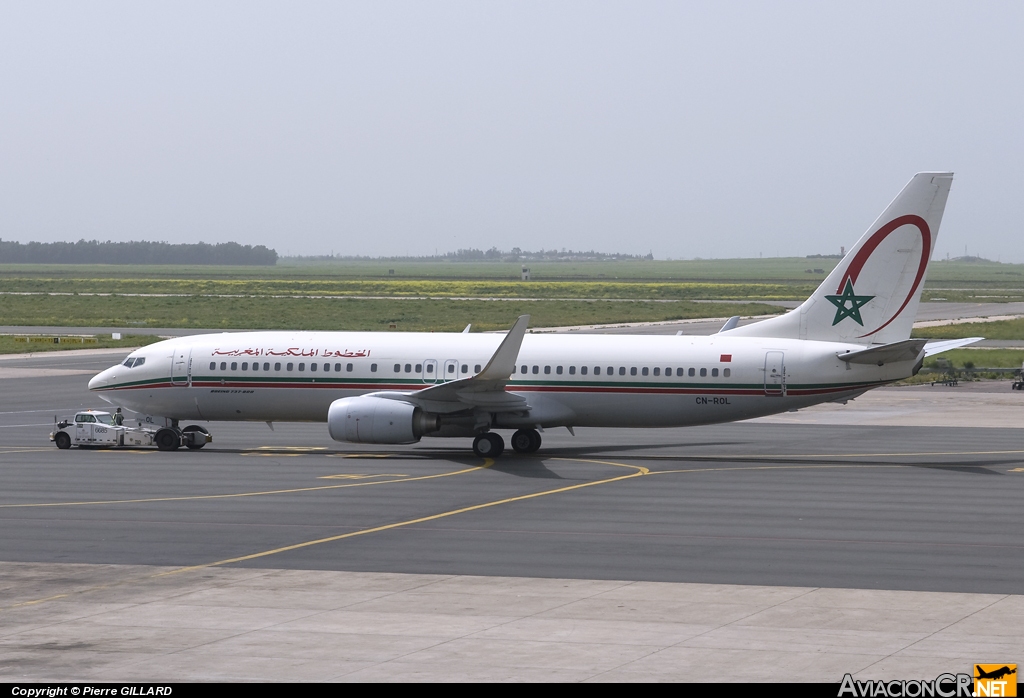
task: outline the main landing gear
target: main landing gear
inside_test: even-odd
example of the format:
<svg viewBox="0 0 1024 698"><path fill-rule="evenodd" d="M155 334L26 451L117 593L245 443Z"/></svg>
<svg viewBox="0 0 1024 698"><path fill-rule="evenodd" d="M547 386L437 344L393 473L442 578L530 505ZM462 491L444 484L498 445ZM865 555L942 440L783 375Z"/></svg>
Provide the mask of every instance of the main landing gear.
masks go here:
<svg viewBox="0 0 1024 698"><path fill-rule="evenodd" d="M154 440L159 450L164 451L174 451L183 445L192 450L200 449L212 440L208 431L200 425L189 425L179 430L176 426L161 428L156 432Z"/></svg>
<svg viewBox="0 0 1024 698"><path fill-rule="evenodd" d="M479 457L488 458L496 458L503 452L505 445L503 438L494 432L487 432L476 437L473 444L474 453ZM514 451L521 454L535 453L541 446L541 437L536 429L520 429L515 432L511 438L511 445Z"/></svg>
<svg viewBox="0 0 1024 698"><path fill-rule="evenodd" d="M492 432L488 432L477 436L474 441L473 446L473 451L478 457L487 458L497 458L503 451L505 446L503 438L498 434Z"/></svg>
<svg viewBox="0 0 1024 698"><path fill-rule="evenodd" d="M511 444L514 451L524 454L536 452L540 448L542 440L538 431L534 429L520 429L515 432L511 438Z"/></svg>

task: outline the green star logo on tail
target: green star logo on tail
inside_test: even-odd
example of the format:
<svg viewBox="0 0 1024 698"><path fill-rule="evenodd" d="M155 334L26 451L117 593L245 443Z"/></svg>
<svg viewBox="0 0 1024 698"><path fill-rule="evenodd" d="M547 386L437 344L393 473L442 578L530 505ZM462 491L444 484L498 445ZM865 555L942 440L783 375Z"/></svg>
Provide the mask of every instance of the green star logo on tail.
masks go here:
<svg viewBox="0 0 1024 698"><path fill-rule="evenodd" d="M848 278L844 289L842 295L826 295L825 297L838 308L833 322L833 326L837 324L845 318L849 317L862 326L864 324L861 317L860 308L874 298L874 296L859 296L855 295L852 281ZM851 304L847 308L847 302Z"/></svg>

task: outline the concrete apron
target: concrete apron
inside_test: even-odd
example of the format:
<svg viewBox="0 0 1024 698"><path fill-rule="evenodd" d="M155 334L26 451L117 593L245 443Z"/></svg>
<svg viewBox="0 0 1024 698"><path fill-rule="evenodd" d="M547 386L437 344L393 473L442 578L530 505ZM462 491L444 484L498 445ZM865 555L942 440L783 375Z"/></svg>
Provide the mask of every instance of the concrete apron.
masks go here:
<svg viewBox="0 0 1024 698"><path fill-rule="evenodd" d="M212 567L187 569L112 565L0 563L0 680L189 681L230 680L257 681L840 681L848 671L856 678L932 679L944 672L970 672L974 662L1016 662L1024 658L1024 596L872 590L258 569Z"/></svg>

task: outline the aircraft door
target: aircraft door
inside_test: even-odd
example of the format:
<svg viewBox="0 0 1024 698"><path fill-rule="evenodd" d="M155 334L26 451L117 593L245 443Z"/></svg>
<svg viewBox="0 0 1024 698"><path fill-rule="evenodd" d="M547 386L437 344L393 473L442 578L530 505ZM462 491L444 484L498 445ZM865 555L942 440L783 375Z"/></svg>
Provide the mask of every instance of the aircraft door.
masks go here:
<svg viewBox="0 0 1024 698"><path fill-rule="evenodd" d="M427 383L436 383L438 378L437 373L437 360L425 360L423 364L422 382Z"/></svg>
<svg viewBox="0 0 1024 698"><path fill-rule="evenodd" d="M458 378L458 360L450 359L444 363L444 372L442 378L444 382L455 380Z"/></svg>
<svg viewBox="0 0 1024 698"><path fill-rule="evenodd" d="M185 347L183 348L176 348L172 357L171 376L171 385L187 385L189 382L189 376L191 365L190 348Z"/></svg>
<svg viewBox="0 0 1024 698"><path fill-rule="evenodd" d="M765 394L769 396L785 396L786 392L785 370L784 359L784 352L780 351L768 351L766 354L764 372L764 384Z"/></svg>

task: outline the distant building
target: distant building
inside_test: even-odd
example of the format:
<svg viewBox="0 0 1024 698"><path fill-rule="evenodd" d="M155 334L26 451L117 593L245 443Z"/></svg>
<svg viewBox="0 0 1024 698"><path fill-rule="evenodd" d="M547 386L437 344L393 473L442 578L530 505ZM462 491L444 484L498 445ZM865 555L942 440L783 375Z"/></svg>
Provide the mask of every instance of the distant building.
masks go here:
<svg viewBox="0 0 1024 698"><path fill-rule="evenodd" d="M531 273L529 267L522 267L521 276L522 281L529 281L531 277Z"/></svg>

